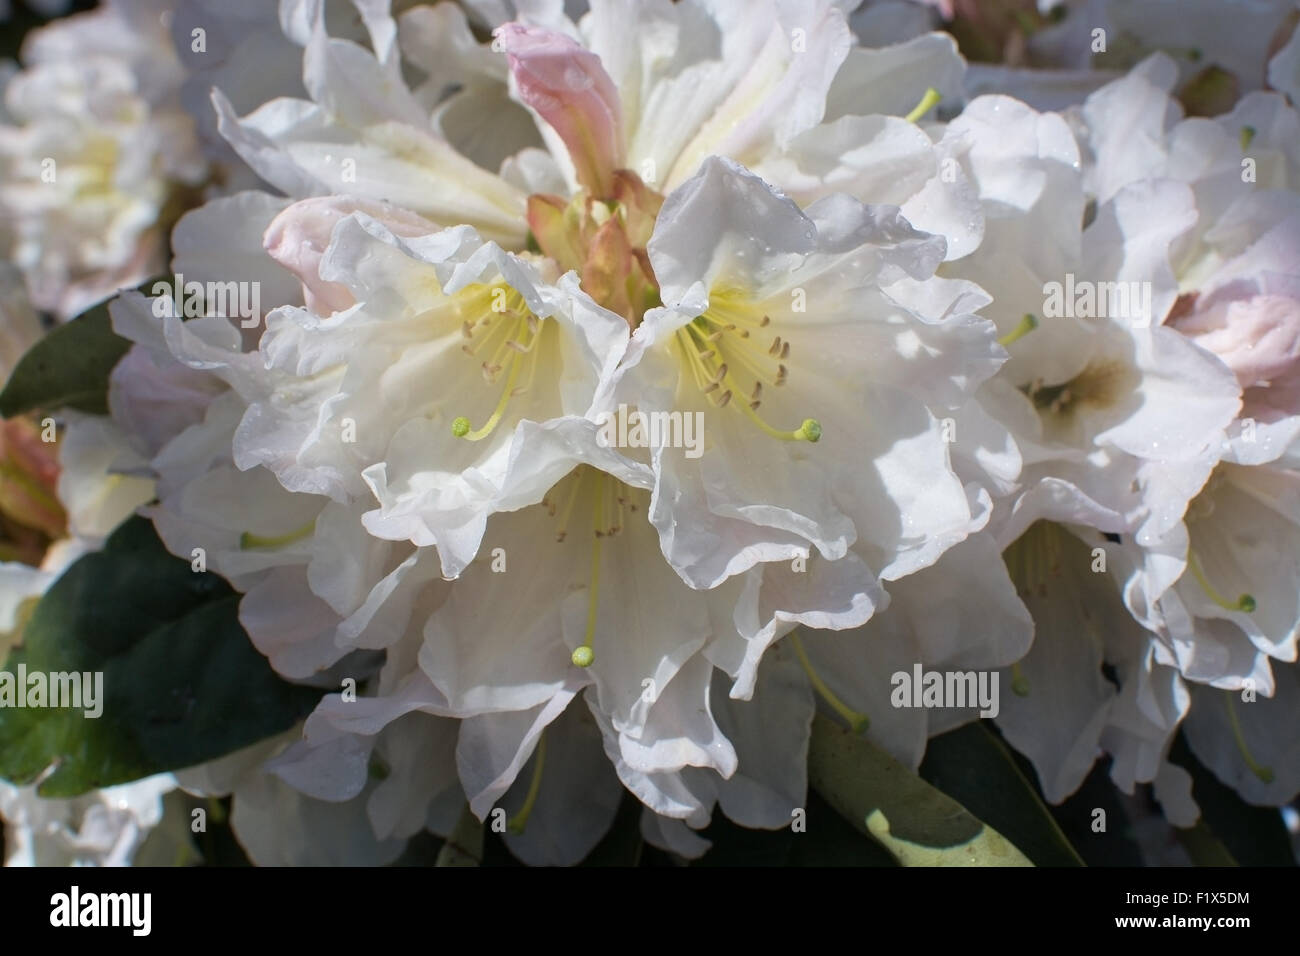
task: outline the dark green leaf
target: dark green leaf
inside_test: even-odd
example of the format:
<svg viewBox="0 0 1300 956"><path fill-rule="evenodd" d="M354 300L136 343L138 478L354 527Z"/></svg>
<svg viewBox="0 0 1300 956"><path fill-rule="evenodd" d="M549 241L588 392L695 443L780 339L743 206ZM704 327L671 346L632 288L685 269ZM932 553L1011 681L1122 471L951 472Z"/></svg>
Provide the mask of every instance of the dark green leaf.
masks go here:
<svg viewBox="0 0 1300 956"><path fill-rule="evenodd" d="M814 720L809 752L809 777L816 790L857 829L878 839L903 865L976 866L1025 866L1033 864L1006 838L863 737L819 715Z"/></svg>
<svg viewBox="0 0 1300 956"><path fill-rule="evenodd" d="M415 868L430 867L435 866L445 844L444 840L431 832L424 830L411 837L403 853L390 866L404 868L408 867Z"/></svg>
<svg viewBox="0 0 1300 956"><path fill-rule="evenodd" d="M820 866L853 867L896 867L899 863L876 840L865 836L852 826L812 789L807 794L806 832L793 834L790 843L790 855L787 865L806 867Z"/></svg>
<svg viewBox="0 0 1300 956"><path fill-rule="evenodd" d="M625 792L610 830L592 850L580 865L584 867L637 867L639 863L644 843L640 830L640 820L643 806L639 800L630 793Z"/></svg>
<svg viewBox="0 0 1300 956"><path fill-rule="evenodd" d="M930 740L920 772L922 778L957 801L969 811L1007 837L1038 866L1081 866L1083 862L1078 853L1072 848L1033 785L1021 774L1005 745L982 721L968 724Z"/></svg>
<svg viewBox="0 0 1300 956"><path fill-rule="evenodd" d="M131 343L113 333L107 306L105 302L53 330L23 355L0 394L0 415L6 418L40 409L70 408L94 414L107 414L108 375L129 348Z"/></svg>
<svg viewBox="0 0 1300 956"><path fill-rule="evenodd" d="M39 601L4 669L15 675L21 663L31 672L102 672L102 716L90 719L81 708L0 708L0 777L27 784L53 766L40 785L41 795L64 797L217 758L287 729L311 709L321 691L289 684L278 677L252 645L237 619L238 595L217 575L192 571L190 564L167 553L146 518L129 519L109 539L103 551L79 558Z"/></svg>
<svg viewBox="0 0 1300 956"><path fill-rule="evenodd" d="M1224 845L1210 830L1202 819L1193 827L1178 830L1179 840L1196 866L1231 867L1239 865Z"/></svg>
<svg viewBox="0 0 1300 956"><path fill-rule="evenodd" d="M1067 800L1052 809L1052 814L1068 840L1089 867L1112 866L1143 866L1144 860L1124 798L1111 780L1109 758L1103 758L1097 762L1084 782ZM1034 769L1021 757L1014 755L1023 774L1032 779ZM1105 829L1095 829L1099 820L1104 820ZM1096 810L1103 811L1104 817L1098 817ZM1140 792L1140 798L1146 799L1145 792Z"/></svg>

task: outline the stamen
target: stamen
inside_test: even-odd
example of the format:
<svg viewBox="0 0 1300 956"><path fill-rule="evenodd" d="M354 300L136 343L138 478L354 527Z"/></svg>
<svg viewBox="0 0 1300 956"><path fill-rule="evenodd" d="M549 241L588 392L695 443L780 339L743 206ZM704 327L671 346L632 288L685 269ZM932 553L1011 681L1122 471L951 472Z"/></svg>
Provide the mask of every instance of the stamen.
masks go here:
<svg viewBox="0 0 1300 956"><path fill-rule="evenodd" d="M1195 553L1189 548L1187 559L1188 566L1205 593L1214 603L1226 610L1253 613L1257 608L1257 603L1253 596L1248 593L1241 594L1235 603L1227 600L1210 584L1202 569Z"/></svg>
<svg viewBox="0 0 1300 956"><path fill-rule="evenodd" d="M508 831L517 835L524 832L527 822L535 806L539 791L546 753L546 736L544 731L538 742L531 781L525 799L524 803L518 812L507 824Z"/></svg>
<svg viewBox="0 0 1300 956"><path fill-rule="evenodd" d="M1269 766L1261 765L1254 757L1245 740L1236 711L1233 691L1225 691L1227 708L1230 726L1240 753L1248 767L1255 776L1265 784L1271 784L1275 779L1275 771Z"/></svg>
<svg viewBox="0 0 1300 956"><path fill-rule="evenodd" d="M280 536L263 537L250 532L243 532L240 537L240 550L246 550L261 548L279 548L296 542L310 535L315 529L317 519L313 519L301 527Z"/></svg>
<svg viewBox="0 0 1300 956"><path fill-rule="evenodd" d="M1008 334L998 338L997 342L1005 348L1014 343L1024 336L1038 327L1040 321L1032 314L1025 314L1020 323Z"/></svg>
<svg viewBox="0 0 1300 956"><path fill-rule="evenodd" d="M747 343L734 340L726 350L725 360L715 365L713 361L720 348L710 347L720 340L720 333L731 332L743 340L746 332L740 327L746 324L760 327L770 323L770 316L764 315L759 323L744 312L727 306L725 297L719 296L709 311L677 331L678 339L698 385L704 395L720 392L714 402L718 408L728 407L734 397L748 393L750 398L735 403L765 434L781 440L817 442L823 431L817 419L805 419L796 430L783 430L772 427L757 414L762 404L762 380L771 376L759 368L758 353ZM767 351L768 357L782 359L790 355L791 344L776 335ZM733 373L733 362L738 367L755 376L753 389L744 388ZM781 386L788 376L788 368L779 362L773 386Z"/></svg>
<svg viewBox="0 0 1300 956"><path fill-rule="evenodd" d="M488 436L499 424L511 399L526 392L531 384L538 354L535 347L540 336L540 322L531 333L526 343L522 343L515 338L507 336L490 364L485 361L482 366L485 380L490 384L495 384L496 377L503 369L502 361L510 365L505 383L493 412L481 428L475 430L467 417L461 416L454 419L451 426L453 435L471 441L477 441ZM535 327L527 320L535 318L530 314L519 316L515 330L521 337ZM529 367L528 383L520 387L516 385L524 361L520 356L531 354L532 358Z"/></svg>
<svg viewBox="0 0 1300 956"><path fill-rule="evenodd" d="M579 495L579 491L586 474L585 469L580 471L571 479L571 488L560 521L560 528L557 534L557 543L562 543L567 535L567 525Z"/></svg>
<svg viewBox="0 0 1300 956"><path fill-rule="evenodd" d="M814 688L834 711L849 724L854 733L861 734L867 729L870 723L869 717L848 707L826 684L813 667L799 638L797 631L790 632L789 639L799 661Z"/></svg>
<svg viewBox="0 0 1300 956"><path fill-rule="evenodd" d="M905 117L905 121L915 123L919 120L936 105L941 101L942 95L934 88L929 88L915 108Z"/></svg>

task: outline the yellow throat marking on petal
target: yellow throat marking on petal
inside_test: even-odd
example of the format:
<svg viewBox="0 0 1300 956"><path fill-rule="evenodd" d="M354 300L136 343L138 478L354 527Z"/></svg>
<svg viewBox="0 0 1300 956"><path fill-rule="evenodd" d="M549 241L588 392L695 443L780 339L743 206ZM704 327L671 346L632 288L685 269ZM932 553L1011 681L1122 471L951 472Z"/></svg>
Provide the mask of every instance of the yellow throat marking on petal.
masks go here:
<svg viewBox="0 0 1300 956"><path fill-rule="evenodd" d="M1054 521L1040 520L1035 522L1007 547L1003 556L1010 577L1021 595L1035 595L1046 598L1049 582L1062 576L1066 533Z"/></svg>
<svg viewBox="0 0 1300 956"><path fill-rule="evenodd" d="M675 332L675 339L698 387L718 409L730 406L738 409L766 434L779 440L818 442L823 430L817 419L807 418L794 430L784 430L773 427L759 415L765 385L776 389L787 383L789 372L786 363L791 351L790 341L774 334L765 349L762 343L768 340L771 317L742 302L739 294L724 291L711 293L709 308ZM752 379L753 385L747 392L738 375L742 369Z"/></svg>
<svg viewBox="0 0 1300 956"><path fill-rule="evenodd" d="M1057 385L1047 385L1040 379L1022 387L1021 391L1029 398L1040 413L1047 412L1065 418L1084 408L1102 409L1114 407L1132 391L1135 374L1119 361L1101 360L1090 364L1071 380Z"/></svg>

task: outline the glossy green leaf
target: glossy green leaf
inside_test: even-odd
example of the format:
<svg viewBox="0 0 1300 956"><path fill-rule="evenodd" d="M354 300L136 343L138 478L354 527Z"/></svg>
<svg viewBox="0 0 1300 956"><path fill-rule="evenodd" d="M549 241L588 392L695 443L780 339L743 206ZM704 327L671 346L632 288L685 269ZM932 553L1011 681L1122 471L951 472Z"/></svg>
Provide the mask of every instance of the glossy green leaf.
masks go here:
<svg viewBox="0 0 1300 956"><path fill-rule="evenodd" d="M98 414L106 414L109 373L130 347L130 342L114 333L106 304L101 304L78 317L57 327L28 350L18 362L0 394L0 415L6 418L35 410L67 408Z"/></svg>
<svg viewBox="0 0 1300 956"><path fill-rule="evenodd" d="M41 795L65 797L214 759L283 731L308 713L322 692L284 682L252 645L237 619L238 595L216 574L192 571L189 563L167 553L146 518L132 518L115 531L102 551L78 559L40 600L3 669L9 673L53 673L102 674L102 715L86 717L86 707L0 708L0 777L24 784L40 778ZM93 676L82 685L94 688Z"/></svg>
<svg viewBox="0 0 1300 956"><path fill-rule="evenodd" d="M1020 771L1005 744L983 721L975 721L928 741L925 759L920 768L920 776L1011 840L1038 866L1081 866L1084 862L1065 837L1049 809L1033 785Z"/></svg>
<svg viewBox="0 0 1300 956"><path fill-rule="evenodd" d="M814 720L809 752L809 779L820 794L860 831L875 837L902 865L963 866L1033 866L1027 857L1006 838L866 739L818 714Z"/></svg>

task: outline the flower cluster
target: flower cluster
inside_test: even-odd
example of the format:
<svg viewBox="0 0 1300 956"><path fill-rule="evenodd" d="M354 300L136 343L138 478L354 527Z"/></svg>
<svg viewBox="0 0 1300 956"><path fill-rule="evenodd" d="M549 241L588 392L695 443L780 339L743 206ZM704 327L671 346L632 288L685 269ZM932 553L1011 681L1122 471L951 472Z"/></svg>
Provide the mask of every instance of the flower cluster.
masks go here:
<svg viewBox="0 0 1300 956"><path fill-rule="evenodd" d="M305 721L246 750L134 786L233 796L234 830L256 863L391 863L417 832L450 833L461 814L506 820L505 844L528 864L576 864L603 838L627 791L641 802L644 840L686 858L702 855L715 813L747 828L786 828L807 799L809 744L818 710L914 770L932 737L985 715L1033 766L1048 801L1067 799L1104 757L1120 790L1149 784L1170 823L1191 827L1199 815L1188 772L1169 756L1180 733L1198 760L1251 803L1284 806L1300 793L1300 674L1300 119L1294 102L1300 34L1285 3L1266 14L1277 40L1265 75L1235 84L1223 109L1199 109L1223 91L1168 49L1181 44L1227 77L1268 60L1260 51L1217 48L1214 16L1069 8L1055 25L1031 4L857 4L823 0L596 0L575 19L561 2L356 3L345 23L312 0L285 0L252 51L237 40L250 23L196 0L155 7L120 0L93 17L133 11L173 37L130 34L149 54L97 37L101 58L65 57L99 21L76 18L41 35L8 87L0 147L13 256L37 307L65 315L158 271L159 237L170 234L172 280L112 299L112 330L130 345L108 378L107 417L69 412L58 463L30 489L51 511L15 606L54 577L44 548L70 534L80 554L138 507L171 553L221 576L239 593L238 622L279 677L323 692ZM911 707L894 678L914 671L991 674L994 699ZM1149 21L1188 30L1093 61L1094 33L1154 37ZM1043 23L1038 62L1002 23L1002 5ZM170 224L167 196L206 183L209 200ZM38 798L0 790L11 824L43 817ZM1017 47L1000 67L967 70L962 49ZM130 836L89 853L120 860L152 820L128 813ZM3 436L5 460L26 461L16 419ZM58 161L57 185L38 184L46 151ZM209 34L213 56L196 55L190 27Z"/></svg>

